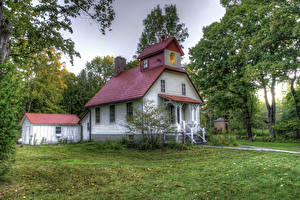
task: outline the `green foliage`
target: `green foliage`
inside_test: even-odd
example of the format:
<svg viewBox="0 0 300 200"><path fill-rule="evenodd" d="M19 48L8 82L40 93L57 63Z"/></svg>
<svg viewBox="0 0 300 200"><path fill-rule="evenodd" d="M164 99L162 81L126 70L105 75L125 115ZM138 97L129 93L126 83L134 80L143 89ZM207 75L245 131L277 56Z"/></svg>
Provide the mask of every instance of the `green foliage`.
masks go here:
<svg viewBox="0 0 300 200"><path fill-rule="evenodd" d="M133 60L126 63L126 70L129 69L139 66L140 66L140 61L138 60Z"/></svg>
<svg viewBox="0 0 300 200"><path fill-rule="evenodd" d="M208 134L206 137L207 143L208 145L221 146L237 146L238 143L237 142L236 137L237 136L224 133L225 134Z"/></svg>
<svg viewBox="0 0 300 200"><path fill-rule="evenodd" d="M91 79L95 81L95 84L100 85L98 86L103 87L110 79L113 76L114 72L114 62L113 64L114 59L112 56L108 56L108 55L103 57L95 57L91 62L87 62L86 65L86 71L88 75Z"/></svg>
<svg viewBox="0 0 300 200"><path fill-rule="evenodd" d="M57 50L69 55L73 62L73 56L79 56L79 54L74 48L74 42L70 39L65 39L62 34L63 30L73 34L72 23L72 18L82 16L86 16L97 24L102 34L105 34L106 30L110 28L111 24L114 19L115 15L112 5L113 0L96 0L98 1L82 0L52 1L48 0L36 2L32 0L13 1L9 0L4 0L4 19L8 20L11 24L11 35L12 39L10 40L11 52L11 56L16 63L22 63L28 59L35 59L31 56L46 50L49 50L54 47Z"/></svg>
<svg viewBox="0 0 300 200"><path fill-rule="evenodd" d="M64 89L66 86L63 79L63 74L67 72L62 66L60 59L61 59L61 54L56 52L52 49L50 54L45 53L47 52L42 52L35 56L34 62L28 64L22 73L24 77L24 81L25 89L24 93L26 97L25 99L26 107L26 112L47 113L65 113L64 109L60 105L61 100L62 102L62 97Z"/></svg>
<svg viewBox="0 0 300 200"><path fill-rule="evenodd" d="M112 76L114 72L113 57L109 56L102 57L95 57L92 61L87 63L85 68L76 76L72 73L65 72L64 79L66 87L63 92L63 98L61 104L67 113L78 114L76 115L81 116L85 111L84 105L101 89Z"/></svg>
<svg viewBox="0 0 300 200"><path fill-rule="evenodd" d="M14 157L16 138L18 134L19 130L19 125L20 113L22 112L22 108L23 102L22 93L20 87L20 78L16 72L16 68L10 64L6 64L0 66L0 83L0 176L3 176L9 169L11 162Z"/></svg>
<svg viewBox="0 0 300 200"><path fill-rule="evenodd" d="M263 0L265 1L257 0L251 1L247 0L233 1L222 1L223 6L226 7L226 13L220 22L216 22L203 29L203 38L190 52L192 64L188 66L192 76L198 88L202 90L204 97L209 100L213 99L222 100L215 97L220 93L226 96L230 93L235 102L234 106L242 109L244 122L247 129L247 133L251 135L251 122L253 125L253 94L260 88L271 88L275 97L275 85L278 80L282 81L289 79L287 75L297 70L297 58L299 54L299 14L299 10L300 6L299 1L283 1L279 0L273 1ZM275 122L275 98L273 98L272 104L267 106L270 113L269 123L271 129Z"/></svg>
<svg viewBox="0 0 300 200"><path fill-rule="evenodd" d="M277 124L276 123L275 128L279 136L286 139L300 139L300 119L297 114L295 102L292 95L291 91L289 91L284 98L282 104L283 110L281 118ZM295 89L295 92L296 96L300 95L300 91L299 87Z"/></svg>
<svg viewBox="0 0 300 200"><path fill-rule="evenodd" d="M186 39L189 36L187 28L185 28L185 24L179 22L179 18L177 12L176 5L169 4L171 5L165 5L163 13L163 11L158 4L154 9L152 9L151 13L147 15L146 19L143 20L144 29L139 40L137 50L137 54L139 54L146 48L151 45L160 41L163 34L167 37L175 37L181 45Z"/></svg>
<svg viewBox="0 0 300 200"><path fill-rule="evenodd" d="M166 109L165 107L161 107L157 108L152 101L144 102L142 108L134 108L134 112L132 116L126 116L127 121L123 126L128 130L128 134L136 135L137 134L142 134L142 139L139 143L139 148L144 150L151 149L161 148L163 144L162 140L167 132L168 133L175 132L174 127L171 127Z"/></svg>

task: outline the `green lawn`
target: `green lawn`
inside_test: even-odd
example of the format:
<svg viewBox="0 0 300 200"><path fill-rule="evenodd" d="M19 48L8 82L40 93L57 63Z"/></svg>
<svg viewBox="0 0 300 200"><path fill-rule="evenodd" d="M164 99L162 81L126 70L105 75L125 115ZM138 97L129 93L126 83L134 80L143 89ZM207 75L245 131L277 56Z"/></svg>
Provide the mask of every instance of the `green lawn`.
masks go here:
<svg viewBox="0 0 300 200"><path fill-rule="evenodd" d="M296 151L300 152L300 142L296 143L292 143L278 142L253 142L246 140L238 140L238 144L250 146L254 146L261 147L277 149L283 150Z"/></svg>
<svg viewBox="0 0 300 200"><path fill-rule="evenodd" d="M18 149L15 163L5 182L0 184L0 199L57 199L300 199L300 155L284 153L206 148L201 147L183 151L172 150L143 152L132 150L101 150L96 142L81 144L32 147L27 146Z"/></svg>

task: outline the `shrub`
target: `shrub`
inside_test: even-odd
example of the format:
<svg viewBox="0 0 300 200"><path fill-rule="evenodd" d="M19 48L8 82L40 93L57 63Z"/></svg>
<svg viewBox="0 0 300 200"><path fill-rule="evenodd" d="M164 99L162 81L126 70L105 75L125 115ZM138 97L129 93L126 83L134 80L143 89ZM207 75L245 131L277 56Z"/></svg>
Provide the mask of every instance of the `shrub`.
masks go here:
<svg viewBox="0 0 300 200"><path fill-rule="evenodd" d="M126 148L126 144L124 144L124 140L107 140L104 142L97 142L97 148L101 150L121 150L125 148Z"/></svg>
<svg viewBox="0 0 300 200"><path fill-rule="evenodd" d="M162 139L166 133L174 132L174 127L171 127L169 121L168 114L165 107L161 107L157 108L152 101L144 102L143 109L134 108L134 112L132 116L127 116L127 121L125 125L124 125L127 130L129 135L135 135L140 132L142 136L142 140L137 144L137 148L142 150L153 149L161 148L163 143Z"/></svg>
<svg viewBox="0 0 300 200"><path fill-rule="evenodd" d="M223 134L213 135L209 134L211 135L207 135L206 139L209 145L220 146L237 146L237 142L236 137L235 135Z"/></svg>

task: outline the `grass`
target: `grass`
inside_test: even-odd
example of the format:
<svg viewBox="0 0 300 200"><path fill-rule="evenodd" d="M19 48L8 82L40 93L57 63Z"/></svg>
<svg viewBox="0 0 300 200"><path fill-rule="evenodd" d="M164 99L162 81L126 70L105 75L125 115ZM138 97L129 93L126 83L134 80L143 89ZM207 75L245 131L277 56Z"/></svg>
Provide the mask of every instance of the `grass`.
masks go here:
<svg viewBox="0 0 300 200"><path fill-rule="evenodd" d="M263 142L257 141L252 142L248 140L238 140L238 144L252 146L262 147L269 148L278 149L283 150L296 151L300 152L300 142L291 143L279 142Z"/></svg>
<svg viewBox="0 0 300 200"><path fill-rule="evenodd" d="M163 151L159 150L144 152L129 149L117 150L104 149L97 143L86 143L82 144L73 144L35 147L29 146L17 149L16 160L11 171L6 178L0 185L0 199L121 199L298 199L300 195L300 155L271 152L233 150L225 149L216 149L197 147L184 151L169 150Z"/></svg>

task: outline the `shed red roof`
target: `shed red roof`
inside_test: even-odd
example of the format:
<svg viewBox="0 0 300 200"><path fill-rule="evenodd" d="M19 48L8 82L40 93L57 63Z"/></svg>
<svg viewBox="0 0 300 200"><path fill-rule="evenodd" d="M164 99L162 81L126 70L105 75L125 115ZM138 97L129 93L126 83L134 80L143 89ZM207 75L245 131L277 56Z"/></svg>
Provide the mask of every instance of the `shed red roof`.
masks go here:
<svg viewBox="0 0 300 200"><path fill-rule="evenodd" d="M159 96L173 101L180 102L194 103L197 104L202 104L204 103L200 101L189 97L179 96L170 95L162 94L158 94Z"/></svg>
<svg viewBox="0 0 300 200"><path fill-rule="evenodd" d="M137 58L138 59L142 59L150 56L161 52L165 49L166 49L169 44L171 44L173 41L178 48L182 57L184 54L179 44L175 38L176 37L171 37L158 43L152 45L146 48Z"/></svg>
<svg viewBox="0 0 300 200"><path fill-rule="evenodd" d="M185 70L179 68L167 66L161 66L142 72L140 71L140 67L136 67L122 72L115 76L84 106L88 107L102 104L119 102L127 100L135 99L143 97L153 84L157 80L164 70L168 70L175 71L187 74Z"/></svg>
<svg viewBox="0 0 300 200"><path fill-rule="evenodd" d="M79 120L80 120L76 115L72 114L54 114L36 113L25 113L25 115L32 124L53 124L70 125L74 125L78 124Z"/></svg>

